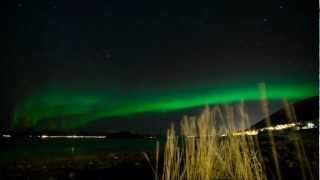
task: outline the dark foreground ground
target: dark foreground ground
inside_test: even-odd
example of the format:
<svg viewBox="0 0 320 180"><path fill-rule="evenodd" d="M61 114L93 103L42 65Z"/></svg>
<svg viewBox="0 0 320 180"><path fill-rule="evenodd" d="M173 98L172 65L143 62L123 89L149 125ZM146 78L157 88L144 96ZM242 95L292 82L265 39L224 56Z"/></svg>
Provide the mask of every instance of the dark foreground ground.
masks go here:
<svg viewBox="0 0 320 180"><path fill-rule="evenodd" d="M153 179L152 170L147 162L141 152L129 152L109 153L105 152L92 155L85 155L70 157L47 159L21 159L7 162L1 161L0 172L0 179L81 179L91 179L89 180L100 179ZM304 163L304 170L306 175L306 179L319 179L319 146L318 141L319 129L305 130L292 133L291 131L279 132L275 134L275 139L281 171L283 179L301 179L303 178L299 160L295 146L294 139L298 137L302 139L303 146L307 157L303 157ZM271 148L267 134L260 134L259 139L262 153L268 174L268 179L275 179L275 172L271 156ZM154 152L148 151L149 157L154 157Z"/></svg>
<svg viewBox="0 0 320 180"><path fill-rule="evenodd" d="M280 167L280 171L283 179L319 179L319 143L318 139L319 135L319 129L308 129L310 130L291 131L289 130L275 133L274 138ZM259 140L262 154L267 171L268 179L276 179L276 174L273 159L271 153L271 148L269 140L269 136L267 134L259 135ZM299 154L306 155L300 158L299 159ZM300 145L297 151L296 144ZM304 170L305 177L302 175Z"/></svg>
<svg viewBox="0 0 320 180"><path fill-rule="evenodd" d="M121 153L123 154L109 154L101 155L94 157L90 157L79 159L67 159L59 161L47 162L18 162L14 164L11 164L6 167L2 167L0 173L0 179L49 179L53 180L58 179L92 179L90 180L99 179L152 179L152 172L149 166L141 154L130 154L130 155Z"/></svg>

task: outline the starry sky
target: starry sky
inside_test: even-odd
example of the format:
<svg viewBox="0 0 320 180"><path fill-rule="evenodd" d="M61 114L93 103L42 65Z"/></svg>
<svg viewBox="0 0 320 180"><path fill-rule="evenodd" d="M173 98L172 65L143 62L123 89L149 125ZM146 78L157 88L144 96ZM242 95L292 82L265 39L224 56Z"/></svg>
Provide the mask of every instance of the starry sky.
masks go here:
<svg viewBox="0 0 320 180"><path fill-rule="evenodd" d="M13 0L3 3L5 8L1 13L5 26L0 32L5 44L1 69L2 77L1 110L0 129L74 129L87 127L92 130L102 125L105 130L124 127L128 130L135 129L137 125L140 132L146 129L153 131L153 126L165 128L168 122L157 118L137 120L136 114L163 113L210 104L231 103L241 100L255 101L259 99L258 84L263 82L267 85L270 100L279 100L285 98L294 100L306 98L318 94L318 2L314 0L300 1L296 0L192 1L171 2L161 1L104 1L100 0L82 1L44 0L40 1ZM120 119L125 116L132 121Z"/></svg>

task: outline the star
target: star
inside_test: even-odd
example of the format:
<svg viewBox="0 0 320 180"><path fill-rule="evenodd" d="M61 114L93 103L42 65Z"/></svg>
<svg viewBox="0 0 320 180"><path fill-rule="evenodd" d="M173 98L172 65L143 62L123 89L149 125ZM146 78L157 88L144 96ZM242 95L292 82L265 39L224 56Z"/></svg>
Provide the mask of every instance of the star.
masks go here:
<svg viewBox="0 0 320 180"><path fill-rule="evenodd" d="M111 48L109 49L105 49L104 52L104 59L110 61L112 57L112 49Z"/></svg>
<svg viewBox="0 0 320 180"><path fill-rule="evenodd" d="M264 18L263 21L266 22L268 21L268 18Z"/></svg>

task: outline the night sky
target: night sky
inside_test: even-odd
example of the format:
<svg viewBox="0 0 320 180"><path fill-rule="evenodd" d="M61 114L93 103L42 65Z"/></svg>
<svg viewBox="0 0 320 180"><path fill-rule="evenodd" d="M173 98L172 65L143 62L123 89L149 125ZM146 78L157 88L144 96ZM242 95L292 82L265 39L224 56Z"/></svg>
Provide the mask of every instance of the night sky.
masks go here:
<svg viewBox="0 0 320 180"><path fill-rule="evenodd" d="M131 130L161 130L165 128L169 120L162 120L157 117L139 120L136 114L161 113L168 113L182 109L199 107L209 104L234 103L242 99L246 101L257 101L259 97L258 83L265 82L268 89L269 99L274 101L283 99L296 100L318 95L318 2L314 0L301 1L295 0L250 0L236 1L214 0L205 2L199 1L166 2L162 1L106 1L98 0L82 1L44 0L40 1L13 0L3 3L5 7L1 14L4 19L1 34L5 47L1 57L3 64L1 68L2 77L1 110L0 128L4 130L35 129L74 129L85 128L93 131L97 126L105 131L118 129ZM120 120L125 117L133 120Z"/></svg>

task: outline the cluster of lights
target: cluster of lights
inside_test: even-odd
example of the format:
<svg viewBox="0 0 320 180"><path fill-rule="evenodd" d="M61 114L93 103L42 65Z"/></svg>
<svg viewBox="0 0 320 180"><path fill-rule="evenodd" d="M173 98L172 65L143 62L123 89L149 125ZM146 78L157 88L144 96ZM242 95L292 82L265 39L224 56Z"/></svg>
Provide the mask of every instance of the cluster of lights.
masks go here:
<svg viewBox="0 0 320 180"><path fill-rule="evenodd" d="M36 136L42 139L53 138L60 138L75 139L102 139L107 137L105 136L84 136L74 135L58 136L53 136L43 135L39 135L41 136Z"/></svg>
<svg viewBox="0 0 320 180"><path fill-rule="evenodd" d="M316 125L314 123L310 123L310 122L305 125L306 126L301 127L301 129L311 129L316 128Z"/></svg>
<svg viewBox="0 0 320 180"><path fill-rule="evenodd" d="M233 136L244 135L258 135L259 131L255 130L248 130L250 131L245 131L232 133Z"/></svg>
<svg viewBox="0 0 320 180"><path fill-rule="evenodd" d="M310 122L309 122L303 126L302 125L301 123L295 123L281 124L274 126L270 126L255 130L252 130L237 132L231 134L235 136L240 135L257 135L260 133L258 132L269 131L277 131L291 128L295 128L296 130L305 129L311 129L316 128L316 125L314 123ZM225 134L221 136L226 136Z"/></svg>
<svg viewBox="0 0 320 180"><path fill-rule="evenodd" d="M275 126L271 126L259 129L260 132L261 130L261 132L266 130L270 131L274 131L287 129L295 127L300 124L294 123L289 123L287 124L280 124Z"/></svg>
<svg viewBox="0 0 320 180"><path fill-rule="evenodd" d="M7 134L3 134L2 137L5 138L11 138L11 135Z"/></svg>

